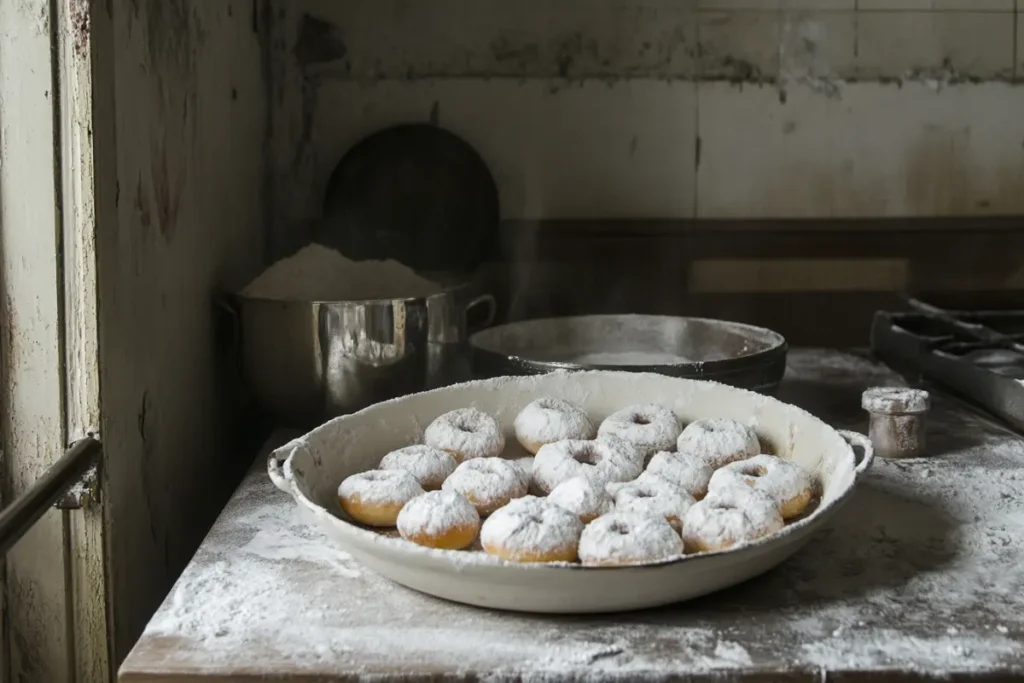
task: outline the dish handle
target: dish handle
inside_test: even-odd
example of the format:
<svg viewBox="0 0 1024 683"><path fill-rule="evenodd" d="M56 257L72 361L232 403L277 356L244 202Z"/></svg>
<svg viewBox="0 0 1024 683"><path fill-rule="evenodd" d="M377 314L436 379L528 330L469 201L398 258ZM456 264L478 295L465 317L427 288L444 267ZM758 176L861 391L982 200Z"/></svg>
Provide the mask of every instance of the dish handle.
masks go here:
<svg viewBox="0 0 1024 683"><path fill-rule="evenodd" d="M268 475L277 489L294 496L292 466L292 459L297 449L297 444L293 441L274 450L268 455L267 466Z"/></svg>
<svg viewBox="0 0 1024 683"><path fill-rule="evenodd" d="M846 430L836 430L852 447L859 446L863 451L863 455L859 462L855 465L855 473L861 474L871 467L874 459L874 448L870 438L857 432Z"/></svg>

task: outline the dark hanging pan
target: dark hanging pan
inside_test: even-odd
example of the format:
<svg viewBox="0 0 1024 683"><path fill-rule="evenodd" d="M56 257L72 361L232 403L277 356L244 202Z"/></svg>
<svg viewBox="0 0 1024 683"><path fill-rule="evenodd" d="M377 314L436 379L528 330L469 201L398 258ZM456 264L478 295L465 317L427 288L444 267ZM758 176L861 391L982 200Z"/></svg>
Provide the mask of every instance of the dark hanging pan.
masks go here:
<svg viewBox="0 0 1024 683"><path fill-rule="evenodd" d="M475 270L486 256L496 256L499 242L499 205L497 185L481 156L462 138L433 124L405 124L380 130L361 140L346 153L331 175L326 189L323 221L315 229L314 240L338 250L355 260L392 258L420 272L464 274Z"/></svg>
<svg viewBox="0 0 1024 683"><path fill-rule="evenodd" d="M770 330L740 323L698 318L646 315L593 315L586 316L540 319L496 326L470 336L473 372L476 377L542 374L556 370L618 370L655 373L679 377L711 380L768 394L774 393L785 372L787 345L783 336Z"/></svg>

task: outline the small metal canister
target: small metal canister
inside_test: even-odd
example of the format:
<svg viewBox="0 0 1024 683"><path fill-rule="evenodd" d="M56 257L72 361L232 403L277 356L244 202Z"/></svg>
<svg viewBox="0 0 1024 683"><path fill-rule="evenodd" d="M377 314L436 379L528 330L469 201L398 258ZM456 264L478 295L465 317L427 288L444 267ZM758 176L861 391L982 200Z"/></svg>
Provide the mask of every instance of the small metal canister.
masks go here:
<svg viewBox="0 0 1024 683"><path fill-rule="evenodd" d="M870 413L869 435L878 456L891 459L920 457L925 454L926 436L926 415L931 403L928 391L902 387L876 387L866 390L862 395L862 408Z"/></svg>

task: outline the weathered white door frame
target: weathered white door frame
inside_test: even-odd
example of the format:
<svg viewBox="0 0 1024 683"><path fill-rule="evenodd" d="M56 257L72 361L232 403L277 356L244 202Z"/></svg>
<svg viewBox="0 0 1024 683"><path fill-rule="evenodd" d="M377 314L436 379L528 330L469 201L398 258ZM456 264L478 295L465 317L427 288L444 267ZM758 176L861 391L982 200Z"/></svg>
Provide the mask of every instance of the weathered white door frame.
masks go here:
<svg viewBox="0 0 1024 683"><path fill-rule="evenodd" d="M93 121L113 99L94 93L94 47L110 35L102 26L93 26L89 0L22 0L0 3L0 243L2 382L3 493L8 499L22 492L64 452L68 442L98 428L99 412L98 318L95 245L98 210L95 200L96 168L104 163L95 155ZM111 681L102 499L77 512L49 512L6 557L5 630L2 671L4 680L82 683Z"/></svg>

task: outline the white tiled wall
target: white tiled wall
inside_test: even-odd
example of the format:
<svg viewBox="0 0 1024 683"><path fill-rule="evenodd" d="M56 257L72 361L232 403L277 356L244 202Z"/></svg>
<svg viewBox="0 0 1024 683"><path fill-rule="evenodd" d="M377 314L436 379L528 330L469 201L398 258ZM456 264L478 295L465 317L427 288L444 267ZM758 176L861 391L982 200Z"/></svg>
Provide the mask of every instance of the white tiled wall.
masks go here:
<svg viewBox="0 0 1024 683"><path fill-rule="evenodd" d="M277 214L282 221L313 217L328 172L346 148L362 135L396 121L436 119L477 145L498 178L505 216L518 218L632 216L715 217L801 216L806 217L993 214L1024 213L1024 44L1024 11L1011 0L531 0L436 0L426 3L386 0L340 3L330 0L280 0L274 32L275 109L273 139L279 187ZM334 48L297 52L301 35Z"/></svg>

